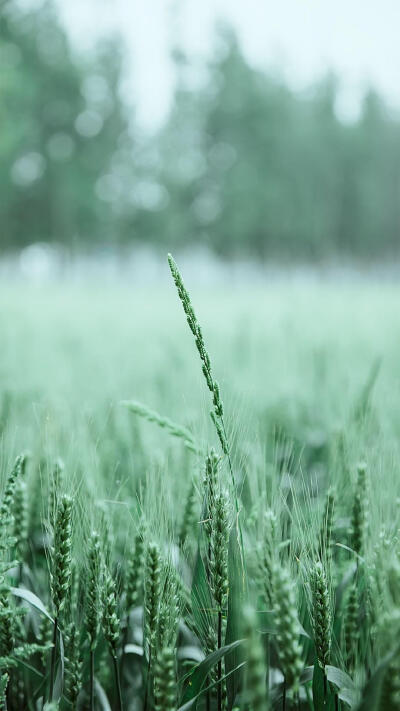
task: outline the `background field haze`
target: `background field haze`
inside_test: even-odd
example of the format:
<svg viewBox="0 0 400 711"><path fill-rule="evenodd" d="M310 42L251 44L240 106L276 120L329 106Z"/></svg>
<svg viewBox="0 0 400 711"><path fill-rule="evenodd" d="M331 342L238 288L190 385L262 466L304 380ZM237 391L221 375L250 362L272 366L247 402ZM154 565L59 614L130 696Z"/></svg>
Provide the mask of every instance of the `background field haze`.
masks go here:
<svg viewBox="0 0 400 711"><path fill-rule="evenodd" d="M281 263L354 260L362 262L397 260L399 252L400 124L396 67L400 59L396 32L400 15L396 3L387 0L383 6L287 1L276 7L271 3L210 3L152 3L140 7L122 0L93 2L10 1L3 3L0 32L1 84L0 188L1 252L3 256L35 243L53 245L64 258L89 252L92 256L145 246L165 254L167 250L196 248L230 259L254 259Z"/></svg>

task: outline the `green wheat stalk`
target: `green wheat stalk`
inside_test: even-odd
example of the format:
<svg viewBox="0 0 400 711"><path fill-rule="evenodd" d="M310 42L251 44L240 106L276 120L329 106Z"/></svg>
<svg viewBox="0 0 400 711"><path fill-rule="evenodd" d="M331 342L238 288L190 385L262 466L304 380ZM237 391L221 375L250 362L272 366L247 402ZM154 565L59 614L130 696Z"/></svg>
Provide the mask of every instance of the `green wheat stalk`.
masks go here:
<svg viewBox="0 0 400 711"><path fill-rule="evenodd" d="M330 572L332 561L332 533L334 520L335 502L335 492L332 486L327 492L319 537L319 554L321 559L326 561L328 569L328 578Z"/></svg>
<svg viewBox="0 0 400 711"><path fill-rule="evenodd" d="M267 509L264 514L264 527L261 548L259 551L258 561L264 599L268 609L272 609L273 605L273 572L276 559L277 545L276 537L277 519L272 509Z"/></svg>
<svg viewBox="0 0 400 711"><path fill-rule="evenodd" d="M95 530L90 535L88 557L88 568L86 598L85 604L86 622L86 626L89 642L89 670L90 678L89 682L90 704L90 711L94 711L94 670L95 652L97 648L101 615L100 577L101 571L101 556L99 535Z"/></svg>
<svg viewBox="0 0 400 711"><path fill-rule="evenodd" d="M344 637L346 656L347 662L350 672L354 670L359 640L359 609L358 592L356 584L354 582L349 591L345 613L344 622Z"/></svg>
<svg viewBox="0 0 400 711"><path fill-rule="evenodd" d="M266 671L264 659L264 653L259 634L257 631L257 621L255 613L252 608L246 608L244 612L245 624L245 633L247 657L246 672L246 701L251 711L266 711L269 707L267 699L266 682Z"/></svg>
<svg viewBox="0 0 400 711"><path fill-rule="evenodd" d="M65 605L70 585L72 562L71 556L72 540L72 499L68 496L64 495L57 509L52 556L51 579L51 584L52 600L55 611L54 619L53 646L51 657L49 694L49 702L53 697L54 679L57 648L58 630L60 615Z"/></svg>
<svg viewBox="0 0 400 711"><path fill-rule="evenodd" d="M116 583L109 570L106 570L104 584L103 613L103 629L105 638L108 644L114 668L115 680L117 689L118 707L119 711L123 711L120 675L117 656L117 649L120 633L120 622L117 611L117 600Z"/></svg>
<svg viewBox="0 0 400 711"><path fill-rule="evenodd" d="M298 623L297 612L293 581L291 580L288 570L276 564L274 568L273 576L274 586L274 610L277 633L276 638L286 686L296 694L299 688L300 676L303 669L303 664L301 654L301 647L298 640Z"/></svg>
<svg viewBox="0 0 400 711"><path fill-rule="evenodd" d="M144 545L144 526L141 524L136 534L132 553L128 560L127 567L127 571L125 585L125 593L126 597L125 602L127 615L129 615L130 610L138 604L138 602L143 582L143 571L145 554Z"/></svg>
<svg viewBox="0 0 400 711"><path fill-rule="evenodd" d="M229 585L228 580L228 558L229 528L227 498L225 492L221 492L216 496L213 508L211 522L211 527L210 550L211 554L209 563L210 571L210 580L212 592L217 606L217 649L222 648L223 636L223 622L226 615ZM217 678L218 682L217 693L217 705L218 711L222 710L222 696L223 692L222 683L222 660L219 660L217 667Z"/></svg>
<svg viewBox="0 0 400 711"><path fill-rule="evenodd" d="M155 656L161 595L161 558L159 548L155 542L151 542L148 546L146 560L146 565L144 591L144 631L145 641L147 645L148 658L147 671L147 678L144 707L145 711L147 708L149 685L149 679L151 674Z"/></svg>
<svg viewBox="0 0 400 711"><path fill-rule="evenodd" d="M323 564L318 560L311 570L310 582L312 599L312 622L317 660L319 665L323 672L324 686L324 695L326 698L327 692L327 686L326 665L329 664L331 646L332 620L331 604L329 594L327 578Z"/></svg>
<svg viewBox="0 0 400 711"><path fill-rule="evenodd" d="M351 545L357 556L363 555L367 513L367 494L366 471L366 464L360 463L357 469L357 480L353 503L351 521ZM359 557L357 557L357 564L358 566Z"/></svg>
<svg viewBox="0 0 400 711"><path fill-rule="evenodd" d="M236 513L236 518L237 538L241 557L242 577L243 589L245 585L243 538L239 518L239 505L235 478L231 458L224 419L224 410L218 383L214 378L212 373L210 357L206 348L201 328L192 305L189 293L186 289L181 275L176 263L171 254L168 254L168 261L171 273L191 331L194 337L197 350L201 361L203 374L208 388L212 396L213 409L209 412L216 430L221 446L223 453L227 456L233 491Z"/></svg>
<svg viewBox="0 0 400 711"><path fill-rule="evenodd" d="M176 711L177 705L177 690L175 664L175 655L172 647L164 647L157 656L157 661L155 665L155 688L156 692L155 711Z"/></svg>
<svg viewBox="0 0 400 711"><path fill-rule="evenodd" d="M146 420L159 426L160 428L165 430L171 435L182 440L185 447L189 450L196 454L200 453L200 448L189 429L173 421L169 418L161 415L140 402L131 400L120 403L132 412Z"/></svg>
<svg viewBox="0 0 400 711"><path fill-rule="evenodd" d="M195 482L193 479L190 483L186 499L180 528L178 538L179 544L182 548L188 538L193 528L196 518L196 509L197 499Z"/></svg>
<svg viewBox="0 0 400 711"><path fill-rule="evenodd" d="M212 373L210 358L206 348L201 328L193 308L189 294L185 288L183 280L176 263L171 254L168 254L168 263L184 310L186 315L189 327L194 337L196 346L202 363L202 370L207 386L210 391L212 396L213 408L210 415L216 429L217 433L223 451L229 458L229 450L223 416L224 412L223 405L220 394L219 386Z"/></svg>

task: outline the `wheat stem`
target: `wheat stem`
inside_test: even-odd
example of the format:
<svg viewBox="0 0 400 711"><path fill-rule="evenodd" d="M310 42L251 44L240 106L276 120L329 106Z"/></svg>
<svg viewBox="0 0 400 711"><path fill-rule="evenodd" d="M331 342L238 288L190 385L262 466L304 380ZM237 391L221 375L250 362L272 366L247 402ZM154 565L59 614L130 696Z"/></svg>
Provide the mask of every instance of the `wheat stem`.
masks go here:
<svg viewBox="0 0 400 711"><path fill-rule="evenodd" d="M113 662L114 672L117 690L117 694L118 706L119 711L123 711L123 707L121 687L120 675L117 657L116 654L111 654Z"/></svg>
<svg viewBox="0 0 400 711"><path fill-rule="evenodd" d="M94 675L95 677L94 670L94 651L92 648L90 651L90 661L89 659L90 667L89 692L90 694L90 711L94 711L95 707L94 704Z"/></svg>
<svg viewBox="0 0 400 711"><path fill-rule="evenodd" d="M48 700L52 702L54 689L55 668L57 648L58 624L58 617L56 616L54 620L53 634L52 647L51 660L50 673L49 696Z"/></svg>

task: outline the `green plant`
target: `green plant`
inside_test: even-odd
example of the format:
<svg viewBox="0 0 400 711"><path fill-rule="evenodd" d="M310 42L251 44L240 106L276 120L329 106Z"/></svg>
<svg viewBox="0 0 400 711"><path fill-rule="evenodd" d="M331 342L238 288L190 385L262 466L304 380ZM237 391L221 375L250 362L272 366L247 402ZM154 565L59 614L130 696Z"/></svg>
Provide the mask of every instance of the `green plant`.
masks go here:
<svg viewBox="0 0 400 711"><path fill-rule="evenodd" d="M122 404L129 410L150 422L157 424L161 429L165 429L171 436L181 439L188 450L194 453L199 453L200 449L191 432L186 427L174 422L169 418L161 415L155 411L150 409L145 405L136 401L123 401Z"/></svg>
<svg viewBox="0 0 400 711"><path fill-rule="evenodd" d="M54 527L57 514L59 494L63 487L64 469L64 463L61 458L57 458L49 472L49 480L48 484L49 488L49 509L48 513L50 525Z"/></svg>
<svg viewBox="0 0 400 711"><path fill-rule="evenodd" d="M156 647L158 628L161 593L161 558L158 545L154 542L150 542L147 549L144 585L144 635L147 657L147 672L146 691L144 707L147 708L150 681L153 671L153 666L156 656Z"/></svg>
<svg viewBox="0 0 400 711"><path fill-rule="evenodd" d="M141 524L135 538L134 544L131 556L128 558L126 580L125 590L126 598L126 606L127 614L138 603L143 583L144 548L144 526Z"/></svg>
<svg viewBox="0 0 400 711"><path fill-rule="evenodd" d="M266 679L266 671L264 659L264 655L259 633L257 631L257 620L253 608L248 608L244 611L245 621L246 655L247 659L245 684L246 692L246 701L249 708L253 711L266 711L269 707L267 698Z"/></svg>
<svg viewBox="0 0 400 711"><path fill-rule="evenodd" d="M223 451L227 455L229 455L229 449L224 420L224 411L218 383L213 377L209 355L205 346L202 330L200 326L193 308L189 294L185 287L182 277L176 264L171 254L168 254L168 262L187 320L190 329L194 337L196 346L202 365L202 371L208 388L212 395L213 409L210 413L213 422Z"/></svg>
<svg viewBox="0 0 400 711"><path fill-rule="evenodd" d="M335 504L335 492L332 486L330 487L326 496L319 539L319 553L322 560L325 560L330 570L332 557L332 532L334 520Z"/></svg>
<svg viewBox="0 0 400 711"><path fill-rule="evenodd" d="M13 467L7 479L0 505L0 520L2 529L12 521L12 509L17 483L22 473L26 457L25 455L19 455L16 459Z"/></svg>
<svg viewBox="0 0 400 711"><path fill-rule="evenodd" d="M263 527L263 534L260 548L258 552L259 566L264 599L266 606L271 610L273 606L273 573L277 552L277 543L276 539L277 521L276 516L272 510L268 509L264 514Z"/></svg>
<svg viewBox="0 0 400 711"><path fill-rule="evenodd" d="M148 657L150 662L154 653L156 641L161 589L161 559L158 545L152 541L148 546L146 560L145 587L144 606L145 636L148 647Z"/></svg>
<svg viewBox="0 0 400 711"><path fill-rule="evenodd" d="M52 601L54 609L54 621L53 644L51 656L49 693L49 700L51 701L53 697L54 681L58 639L58 630L60 618L60 614L65 606L71 578L71 571L72 561L71 557L72 541L72 499L68 496L64 495L58 505L53 536L54 538L51 560L51 585Z"/></svg>
<svg viewBox="0 0 400 711"><path fill-rule="evenodd" d="M196 520L196 510L197 500L196 489L194 479L190 483L185 505L178 538L180 546L183 546L188 538Z"/></svg>
<svg viewBox="0 0 400 711"><path fill-rule="evenodd" d="M7 702L6 695L9 678L7 673L0 672L0 707L1 711L6 711L7 707Z"/></svg>
<svg viewBox="0 0 400 711"><path fill-rule="evenodd" d="M89 656L90 678L89 682L90 696L90 710L94 711L94 678L95 652L97 648L100 624L102 614L100 590L101 558L100 540L97 532L93 531L89 539L87 582L85 606L86 627L89 643Z"/></svg>
<svg viewBox="0 0 400 711"><path fill-rule="evenodd" d="M168 564L165 567L165 580L163 589L160 595L160 600L158 622L157 647L161 649L175 646L176 642L181 609L179 585L173 571Z"/></svg>
<svg viewBox="0 0 400 711"><path fill-rule="evenodd" d="M157 661L155 667L155 707L156 711L176 711L177 705L177 689L175 671L175 657L173 649L169 647L164 647L157 656Z"/></svg>
<svg viewBox="0 0 400 711"><path fill-rule="evenodd" d="M210 582L213 595L217 608L217 649L222 648L223 636L223 626L226 613L229 586L228 571L228 558L229 524L227 498L225 492L221 491L216 495L213 505L211 516L210 557L209 563L210 571ZM223 694L222 681L222 660L219 660L217 670L217 703L218 711L222 710L222 698Z"/></svg>
<svg viewBox="0 0 400 711"><path fill-rule="evenodd" d="M80 644L80 634L76 625L73 621L68 627L65 634L65 695L72 708L76 707L77 702L82 683L82 662Z"/></svg>
<svg viewBox="0 0 400 711"><path fill-rule="evenodd" d="M277 632L277 645L286 687L295 694L298 692L299 687L300 675L304 665L302 659L301 647L299 643L299 628L297 614L297 609L293 583L287 569L276 565L273 572L274 590L274 604L275 620Z"/></svg>
<svg viewBox="0 0 400 711"><path fill-rule="evenodd" d="M324 677L324 688L325 696L327 691L326 666L330 661L331 642L332 630L332 622L331 605L326 574L322 563L318 561L311 570L310 580L312 599L312 621L317 661L323 671Z"/></svg>
<svg viewBox="0 0 400 711"><path fill-rule="evenodd" d="M109 646L110 654L113 662L115 675L119 711L123 709L122 699L120 677L117 655L117 649L120 633L120 621L117 612L117 597L115 581L110 572L106 570L104 582L103 623L103 628L105 637Z"/></svg>
<svg viewBox="0 0 400 711"><path fill-rule="evenodd" d="M352 510L351 529L351 544L353 549L358 556L362 555L363 551L367 510L366 473L366 464L359 464L357 472L357 481Z"/></svg>
<svg viewBox="0 0 400 711"><path fill-rule="evenodd" d="M25 557L27 544L28 544L28 517L27 494L26 482L19 480L16 485L14 496L13 514L14 522L14 534L16 554L17 558L21 561L23 561ZM20 570L20 580L22 577L22 570Z"/></svg>
<svg viewBox="0 0 400 711"><path fill-rule="evenodd" d="M349 591L345 613L344 622L344 636L345 650L348 667L352 672L355 665L357 655L359 638L359 606L357 585L353 583Z"/></svg>

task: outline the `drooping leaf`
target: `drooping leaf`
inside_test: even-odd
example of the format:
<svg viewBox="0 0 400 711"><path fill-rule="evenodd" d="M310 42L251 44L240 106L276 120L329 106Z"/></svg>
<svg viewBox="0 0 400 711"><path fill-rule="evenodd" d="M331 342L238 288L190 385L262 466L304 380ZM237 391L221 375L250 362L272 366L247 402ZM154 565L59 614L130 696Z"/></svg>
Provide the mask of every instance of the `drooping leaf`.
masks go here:
<svg viewBox="0 0 400 711"><path fill-rule="evenodd" d="M53 619L47 610L45 606L38 596L28 590L23 588L19 588L11 587L10 590L12 594L24 600L43 614L54 624L54 620Z"/></svg>
<svg viewBox="0 0 400 711"><path fill-rule="evenodd" d="M350 676L346 672L328 664L325 668L328 681L338 687L337 696L352 708L356 703L359 695L354 683Z"/></svg>
<svg viewBox="0 0 400 711"><path fill-rule="evenodd" d="M357 711L381 711L381 701L382 687L385 675L389 665L395 655L399 653L400 647L396 647L380 663L363 689L360 703L357 708Z"/></svg>
<svg viewBox="0 0 400 711"><path fill-rule="evenodd" d="M47 610L44 604L39 597L27 589L11 587L10 590L12 594L28 603L44 615L54 624L54 620L53 619ZM59 701L61 698L63 690L64 677L65 657L63 640L61 631L59 628L59 643L60 657L53 690L53 701Z"/></svg>
<svg viewBox="0 0 400 711"><path fill-rule="evenodd" d="M328 680L336 685L339 689L343 688L348 689L354 689L355 687L354 683L350 676L345 672L336 667L330 665L326 665L325 669Z"/></svg>
<svg viewBox="0 0 400 711"><path fill-rule="evenodd" d="M359 697L359 693L357 689L353 688L354 689L350 689L342 688L338 693L338 698L351 707L352 709L356 707L357 701Z"/></svg>
<svg viewBox="0 0 400 711"><path fill-rule="evenodd" d="M218 662L221 659L230 653L237 647L242 644L244 640L236 640L236 641L219 649L209 655L198 665L194 669L189 678L189 683L185 691L182 699L184 703L193 700L201 691L211 670ZM230 672L235 672L235 669Z"/></svg>
<svg viewBox="0 0 400 711"><path fill-rule="evenodd" d="M22 659L18 659L16 663L22 666L35 675L42 679L44 678L44 675L37 669L32 665L27 662L26 660Z"/></svg>
<svg viewBox="0 0 400 711"><path fill-rule="evenodd" d="M304 684L309 682L313 679L314 667L313 665L304 668L302 673L300 677L300 684Z"/></svg>
<svg viewBox="0 0 400 711"><path fill-rule="evenodd" d="M200 696L213 688L218 684L218 680L208 686L200 690L194 697L190 699L181 706L179 707L177 711L188 711L196 706ZM238 667L232 670L229 674L225 674L221 679L221 683L227 680L231 674L235 673L245 666L245 662L242 662Z"/></svg>

